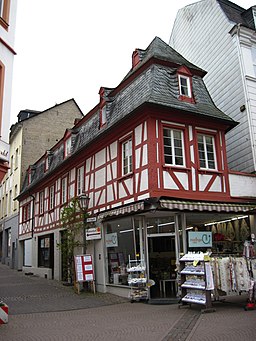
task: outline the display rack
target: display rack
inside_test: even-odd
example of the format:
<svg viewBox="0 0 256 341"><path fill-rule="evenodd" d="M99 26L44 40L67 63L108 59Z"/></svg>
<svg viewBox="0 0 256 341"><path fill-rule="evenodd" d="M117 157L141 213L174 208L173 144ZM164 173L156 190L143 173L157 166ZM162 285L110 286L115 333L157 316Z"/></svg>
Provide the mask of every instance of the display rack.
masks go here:
<svg viewBox="0 0 256 341"><path fill-rule="evenodd" d="M143 300L148 300L148 289L147 282L146 269L144 261L140 260L141 259L131 260L129 255L129 261L127 269L128 277L128 283L130 287L130 298L131 302Z"/></svg>
<svg viewBox="0 0 256 341"><path fill-rule="evenodd" d="M206 273L206 267L209 265L208 270L210 272L210 264L207 264L205 260L204 254L185 254L180 260L180 279L181 301L181 305L194 304L199 304L204 306L204 311L215 311L212 307L212 302L211 297L212 283L208 283L209 279Z"/></svg>

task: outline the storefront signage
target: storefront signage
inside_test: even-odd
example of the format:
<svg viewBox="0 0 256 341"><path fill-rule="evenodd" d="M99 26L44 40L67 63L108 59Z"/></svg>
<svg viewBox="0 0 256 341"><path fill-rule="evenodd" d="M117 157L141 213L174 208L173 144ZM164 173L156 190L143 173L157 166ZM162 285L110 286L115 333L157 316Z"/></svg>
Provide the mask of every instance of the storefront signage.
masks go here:
<svg viewBox="0 0 256 341"><path fill-rule="evenodd" d="M205 247L207 248L212 247L212 232L204 231L205 232L200 232L196 231L196 232L191 231L189 232L188 233L188 243L189 247L194 248L198 248Z"/></svg>
<svg viewBox="0 0 256 341"><path fill-rule="evenodd" d="M94 279L94 273L93 264L92 255L88 254L87 255L83 255L75 256L75 264L76 276L77 282L93 281Z"/></svg>
<svg viewBox="0 0 256 341"><path fill-rule="evenodd" d="M101 228L99 227L92 227L94 228L90 228L86 229L86 240L90 240L101 239Z"/></svg>
<svg viewBox="0 0 256 341"><path fill-rule="evenodd" d="M2 160L6 162L9 162L9 157L10 145L0 139L0 160Z"/></svg>
<svg viewBox="0 0 256 341"><path fill-rule="evenodd" d="M87 224L88 223L96 222L97 221L97 217L88 217L86 220Z"/></svg>
<svg viewBox="0 0 256 341"><path fill-rule="evenodd" d="M109 233L111 234L106 234L106 247L117 247L118 245L118 238L117 233Z"/></svg>

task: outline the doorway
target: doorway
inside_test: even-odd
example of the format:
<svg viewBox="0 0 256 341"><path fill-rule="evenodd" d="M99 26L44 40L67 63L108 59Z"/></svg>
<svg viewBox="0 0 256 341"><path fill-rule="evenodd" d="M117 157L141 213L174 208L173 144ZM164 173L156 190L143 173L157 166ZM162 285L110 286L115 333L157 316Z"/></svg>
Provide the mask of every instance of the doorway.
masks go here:
<svg viewBox="0 0 256 341"><path fill-rule="evenodd" d="M150 279L154 280L155 285L150 288L150 296L152 299L157 298L173 298L177 295L176 268L175 236L175 233L165 233L161 234L148 235L148 253L149 275Z"/></svg>

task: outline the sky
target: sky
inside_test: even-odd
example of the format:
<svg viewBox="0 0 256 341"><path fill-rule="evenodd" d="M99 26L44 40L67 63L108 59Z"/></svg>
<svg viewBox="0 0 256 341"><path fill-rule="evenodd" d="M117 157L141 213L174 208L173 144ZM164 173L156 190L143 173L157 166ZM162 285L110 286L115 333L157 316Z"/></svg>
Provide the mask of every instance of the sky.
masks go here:
<svg viewBox="0 0 256 341"><path fill-rule="evenodd" d="M113 88L118 85L131 68L132 52L137 48L146 49L153 39L157 36L168 44L177 11L181 8L197 1L189 0L75 0L17 0L18 4L16 25L15 50L17 54L14 59L11 119L11 124L17 123L17 116L20 110L29 109L41 111L68 100L74 98L84 114L88 113L99 101L99 90L101 86ZM256 4L256 0L232 0L237 4L246 9Z"/></svg>

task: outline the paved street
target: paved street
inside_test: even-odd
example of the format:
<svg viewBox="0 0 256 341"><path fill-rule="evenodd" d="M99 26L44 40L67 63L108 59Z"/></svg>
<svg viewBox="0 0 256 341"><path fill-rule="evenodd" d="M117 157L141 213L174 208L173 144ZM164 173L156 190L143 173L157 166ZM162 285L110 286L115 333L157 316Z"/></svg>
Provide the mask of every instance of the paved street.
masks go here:
<svg viewBox="0 0 256 341"><path fill-rule="evenodd" d="M137 341L141 340L151 341L211 341L215 340L256 341L256 310L246 311L243 308L246 300L246 296L225 299L226 303L215 303L216 312L202 314L198 305L191 308L179 308L177 304L167 305L155 305L140 303L131 304L128 300L109 294L99 294L83 293L79 296L73 292L72 288L64 286L60 283L32 276L26 276L22 273L10 269L4 265L0 265L0 297L9 307L9 323L0 327L0 340L13 341L64 340Z"/></svg>

